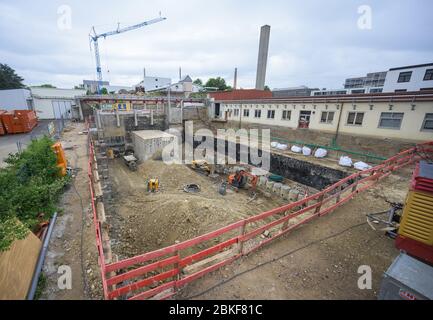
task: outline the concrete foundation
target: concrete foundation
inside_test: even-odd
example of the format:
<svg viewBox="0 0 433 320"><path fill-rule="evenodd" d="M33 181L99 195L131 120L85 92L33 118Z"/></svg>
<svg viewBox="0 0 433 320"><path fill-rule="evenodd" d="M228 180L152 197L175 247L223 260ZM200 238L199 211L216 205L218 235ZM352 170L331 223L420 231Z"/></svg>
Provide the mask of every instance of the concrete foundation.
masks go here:
<svg viewBox="0 0 433 320"><path fill-rule="evenodd" d="M156 156L161 157L162 152L165 147L171 143L177 143L177 136L169 134L162 131L154 130L143 130L141 131L136 131L132 132L132 137L134 148L134 153L137 158L141 161L147 160Z"/></svg>

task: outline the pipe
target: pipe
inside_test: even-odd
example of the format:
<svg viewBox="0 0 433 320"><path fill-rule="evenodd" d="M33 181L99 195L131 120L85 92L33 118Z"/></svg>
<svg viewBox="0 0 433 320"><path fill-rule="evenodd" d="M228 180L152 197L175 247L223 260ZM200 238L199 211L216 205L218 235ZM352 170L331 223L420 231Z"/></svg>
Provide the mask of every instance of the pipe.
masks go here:
<svg viewBox="0 0 433 320"><path fill-rule="evenodd" d="M54 227L57 217L57 212L55 212L53 216L49 225L48 231L44 239L44 241L43 246L39 255L38 261L36 267L32 280L31 286L27 296L27 300L33 300L36 291L39 278L48 248L49 243Z"/></svg>

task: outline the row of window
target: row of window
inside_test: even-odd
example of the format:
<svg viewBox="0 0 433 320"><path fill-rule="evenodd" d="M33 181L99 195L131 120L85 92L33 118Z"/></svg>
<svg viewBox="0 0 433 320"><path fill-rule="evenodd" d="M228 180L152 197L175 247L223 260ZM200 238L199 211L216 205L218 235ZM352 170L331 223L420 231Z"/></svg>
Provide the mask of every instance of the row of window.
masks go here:
<svg viewBox="0 0 433 320"><path fill-rule="evenodd" d="M404 113L396 112L382 112L380 116L379 127L382 128L399 129L401 125L404 115ZM364 112L349 112L348 114L346 123L347 125L362 126L364 118ZM334 119L335 113L334 111L322 111L320 121L319 123L332 124ZM433 113L427 113L422 126L422 130L433 130ZM281 120L291 121L291 110L283 110ZM275 119L275 110L267 110L267 119ZM261 118L262 114L262 110L256 109L254 112L254 118ZM250 109L243 109L243 117L250 117ZM239 109L233 109L234 116L239 116L240 112ZM230 118L233 110L228 110Z"/></svg>
<svg viewBox="0 0 433 320"><path fill-rule="evenodd" d="M405 71L407 72L402 72L399 74L398 83L410 82L411 77L412 75L412 71ZM423 79L424 81L428 81L433 80L433 69L427 69Z"/></svg>
<svg viewBox="0 0 433 320"><path fill-rule="evenodd" d="M290 120L291 118L291 111L289 110L283 110L282 115L282 120ZM240 113L240 109L234 109L232 110L228 110L228 113L229 117L232 117L232 113L233 111L233 116L237 117ZM275 119L275 110L267 110L267 118L270 119ZM262 112L262 110L256 109L254 111L254 118L261 118ZM249 117L250 115L250 109L244 109L243 112L243 117Z"/></svg>

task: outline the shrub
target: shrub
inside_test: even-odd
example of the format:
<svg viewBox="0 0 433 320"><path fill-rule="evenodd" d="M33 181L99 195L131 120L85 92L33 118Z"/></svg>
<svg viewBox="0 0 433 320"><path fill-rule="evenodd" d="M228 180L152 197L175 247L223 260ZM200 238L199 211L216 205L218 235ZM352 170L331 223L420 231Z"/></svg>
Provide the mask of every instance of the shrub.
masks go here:
<svg viewBox="0 0 433 320"><path fill-rule="evenodd" d="M57 209L56 204L62 191L68 180L68 178L61 177L56 162L56 156L51 148L54 141L47 137L43 137L31 142L27 149L20 153L10 155L5 161L7 164L6 168L0 168L0 251L7 250L16 239L22 239L26 237L28 229L33 230L41 220L48 220Z"/></svg>

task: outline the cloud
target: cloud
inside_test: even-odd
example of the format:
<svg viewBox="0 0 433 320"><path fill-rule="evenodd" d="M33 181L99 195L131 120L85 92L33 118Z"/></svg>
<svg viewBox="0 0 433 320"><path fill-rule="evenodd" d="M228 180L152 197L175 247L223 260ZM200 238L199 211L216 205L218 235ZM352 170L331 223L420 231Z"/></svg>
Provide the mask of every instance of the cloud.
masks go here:
<svg viewBox="0 0 433 320"><path fill-rule="evenodd" d="M271 34L266 83L271 87L283 87L303 85L332 88L341 87L346 77L361 76L368 72L379 71L402 65L431 62L433 50L433 22L430 14L433 10L433 3L428 0L339 1L335 0L317 1L310 0L274 1L202 1L194 0L176 1L172 0L154 1L30 1L19 0L12 2L0 1L0 62L7 63L25 78L26 84L51 83L60 87L71 87L89 78L95 79L94 53L90 50L88 34L94 25L98 33L115 29L119 21L123 27L156 17L160 12L169 19L163 22L100 40L100 51L104 78L117 85L131 85L140 81L145 66L147 74L178 78L178 69L181 65L184 74L205 79L212 76L222 76L232 84L234 67L238 68L238 85L244 88L254 88L260 25L271 24ZM357 29L358 7L365 4L370 5L372 10L372 30ZM57 7L70 4L72 30L59 30Z"/></svg>

